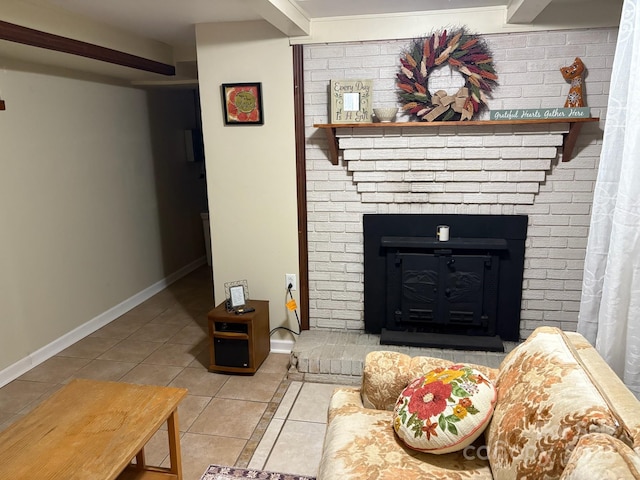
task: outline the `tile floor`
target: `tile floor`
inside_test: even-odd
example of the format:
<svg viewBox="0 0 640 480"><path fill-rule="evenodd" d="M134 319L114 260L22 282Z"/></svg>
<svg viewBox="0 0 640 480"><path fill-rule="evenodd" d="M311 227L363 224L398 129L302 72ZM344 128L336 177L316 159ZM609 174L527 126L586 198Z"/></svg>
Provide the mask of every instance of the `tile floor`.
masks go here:
<svg viewBox="0 0 640 480"><path fill-rule="evenodd" d="M4 429L73 378L81 378L183 387L190 391L179 408L184 480L198 480L209 464L231 465L312 476L316 474L326 425L326 415L329 398L336 385L295 382L286 379L289 360L288 354L270 354L256 374L251 376L217 374L208 371L207 312L214 306L211 300L211 278L209 268L205 266L178 281L126 314L44 362L0 389L0 430ZM145 450L149 464L168 465L168 448L166 432L161 430L151 440Z"/></svg>

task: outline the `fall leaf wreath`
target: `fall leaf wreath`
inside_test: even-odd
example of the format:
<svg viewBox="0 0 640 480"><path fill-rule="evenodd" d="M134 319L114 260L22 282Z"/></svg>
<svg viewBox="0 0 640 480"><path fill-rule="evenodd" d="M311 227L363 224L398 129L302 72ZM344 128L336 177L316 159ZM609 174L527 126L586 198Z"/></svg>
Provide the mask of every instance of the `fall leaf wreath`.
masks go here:
<svg viewBox="0 0 640 480"><path fill-rule="evenodd" d="M487 105L487 96L497 84L497 76L494 68L492 56L484 41L479 37L467 33L465 29L460 29L450 32L444 31L433 34L429 37L416 39L400 59L401 65L397 78L400 101L403 105L403 110L421 121L446 121L469 120ZM429 76L433 71L446 64L464 76L465 84L453 96L442 90L431 94L428 87Z"/></svg>

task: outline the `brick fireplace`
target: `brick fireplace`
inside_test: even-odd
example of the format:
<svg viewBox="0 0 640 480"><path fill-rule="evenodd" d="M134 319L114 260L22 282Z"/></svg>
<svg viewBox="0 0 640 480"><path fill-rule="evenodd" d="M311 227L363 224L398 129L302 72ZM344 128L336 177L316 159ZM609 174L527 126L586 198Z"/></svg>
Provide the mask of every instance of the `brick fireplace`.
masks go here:
<svg viewBox="0 0 640 480"><path fill-rule="evenodd" d="M325 133L312 125L327 123L328 105L327 86L330 78L374 78L374 106L394 106L396 99L394 81L398 56L407 40L305 46L305 107L307 134L307 189L310 315L310 328L365 332L363 215L368 214L418 214L527 215L528 219L519 330L522 339L541 324L576 330L587 236L604 122L583 126L571 162L562 162L559 147L568 125L528 128L507 125L492 127L467 126L462 128L448 126L417 128L337 129L342 154L338 165L332 165ZM485 36L494 53L501 83L490 102L490 108L544 108L562 105L567 92L557 68L577 55L590 64L589 101L592 116L605 117L610 67L615 48L615 28L585 31L545 32Z"/></svg>
<svg viewBox="0 0 640 480"><path fill-rule="evenodd" d="M522 322L517 326L516 337L530 324L528 308L537 305L548 314L575 315L554 309L564 306L577 310L580 293L552 292L548 293L532 292L531 287L579 286L579 272L570 271L568 260L581 258L582 252L566 259L558 256L559 277L568 276L575 280L552 278L547 269L543 278L531 268L537 263L553 266L555 252L541 260L539 246L566 245L573 241L569 217L559 215L564 209L568 212L589 211L587 204L553 206L543 201L550 179L568 163L561 162L561 146L569 128L568 122L554 124L465 126L435 126L412 128L397 126L370 128L338 128L336 134L342 154L342 163L335 166L324 160L332 170L325 183L316 183L314 192L309 195L313 202L325 194L330 202L321 206L318 202L310 216L313 228L310 234L310 276L313 295L311 304L316 320L312 328L346 328L350 330L366 330L367 316L364 268L363 215L370 214L528 215L529 219L524 279L517 279L518 292L522 291ZM338 193L330 190L323 193L322 188L337 188L336 179L343 176ZM580 227L586 237L586 219ZM507 339L515 339L512 331Z"/></svg>

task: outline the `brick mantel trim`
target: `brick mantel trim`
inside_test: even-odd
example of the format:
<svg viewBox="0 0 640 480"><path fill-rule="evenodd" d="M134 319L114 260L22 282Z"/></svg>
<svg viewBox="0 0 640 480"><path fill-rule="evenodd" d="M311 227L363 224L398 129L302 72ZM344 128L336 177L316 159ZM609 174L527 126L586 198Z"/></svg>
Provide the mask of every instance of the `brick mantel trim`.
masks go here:
<svg viewBox="0 0 640 480"><path fill-rule="evenodd" d="M438 128L405 129L393 127L385 128L336 128L336 134L346 167L350 173L363 203L396 203L489 204L534 204L534 198L558 154L558 150L569 130L569 123L527 125L445 126Z"/></svg>
<svg viewBox="0 0 640 480"><path fill-rule="evenodd" d="M400 128L406 131L414 130L414 134L418 131L427 128L458 127L464 128L471 127L484 127L512 125L545 125L559 123L568 124L568 131L563 136L563 141L561 150L563 162L571 161L574 148L583 123L600 121L598 117L590 117L588 118L575 118L523 119L506 122L493 120L436 122L428 123L423 122L377 123L325 124L315 124L314 127L324 130L327 139L331 163L335 165L339 164L340 149L336 132L337 128L367 128L371 129L380 128Z"/></svg>

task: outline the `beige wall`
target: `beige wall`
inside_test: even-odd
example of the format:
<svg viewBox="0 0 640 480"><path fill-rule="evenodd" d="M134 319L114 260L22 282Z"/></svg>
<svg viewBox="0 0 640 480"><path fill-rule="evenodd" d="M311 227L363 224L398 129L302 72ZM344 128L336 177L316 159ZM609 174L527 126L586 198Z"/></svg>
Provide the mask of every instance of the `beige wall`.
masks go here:
<svg viewBox="0 0 640 480"><path fill-rule="evenodd" d="M2 169L0 176L0 305L2 332L0 339L0 372L64 336L188 264L202 258L204 250L199 212L204 204L204 185L198 186L199 165L185 163L174 142L190 114L177 107L190 97L171 99L139 90L66 77L44 70L8 69L0 59L0 90L8 110L0 112L0 146ZM181 235L170 234L177 229Z"/></svg>
<svg viewBox="0 0 640 480"><path fill-rule="evenodd" d="M298 273L297 222L296 196L292 50L286 38L266 22L197 25L196 29L203 126L207 161L207 179L212 231L213 268L216 300L224 300L224 283L244 279L248 281L251 298L270 300L270 327L283 326L297 330L295 318L284 306L286 297L285 273ZM263 126L223 126L220 84L231 82L261 82L265 121ZM273 338L291 339L290 335L279 332Z"/></svg>

